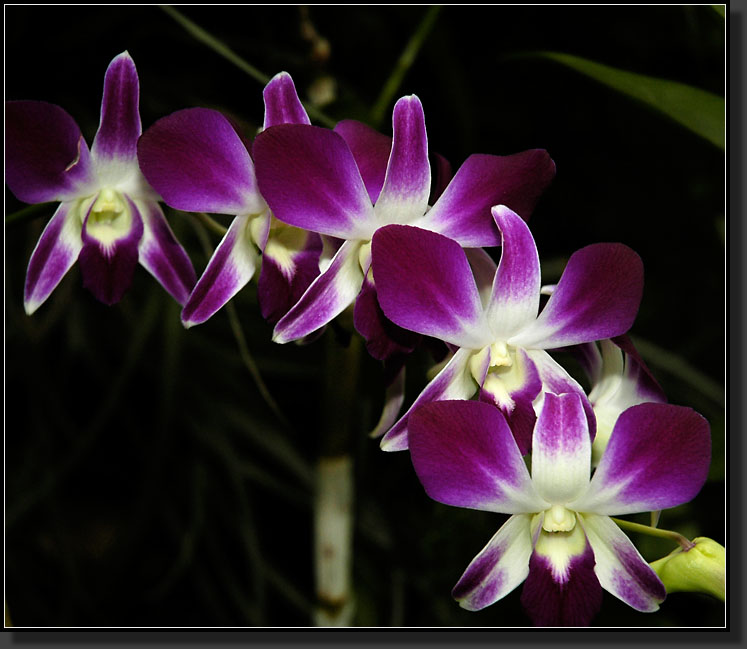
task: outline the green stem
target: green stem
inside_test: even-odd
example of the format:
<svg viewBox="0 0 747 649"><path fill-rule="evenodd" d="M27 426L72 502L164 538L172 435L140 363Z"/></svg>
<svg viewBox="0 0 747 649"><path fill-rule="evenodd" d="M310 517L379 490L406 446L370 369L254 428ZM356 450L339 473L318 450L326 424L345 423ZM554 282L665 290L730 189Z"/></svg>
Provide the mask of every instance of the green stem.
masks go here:
<svg viewBox="0 0 747 649"><path fill-rule="evenodd" d="M49 210L55 203L46 202L27 206L10 214L5 216L5 224L8 225L20 223L32 220L42 215Z"/></svg>
<svg viewBox="0 0 747 649"><path fill-rule="evenodd" d="M624 529L652 536L669 539L681 545L685 550L689 550L696 546L695 544L682 535L675 531L665 530L612 517L612 520L619 526Z"/></svg>
<svg viewBox="0 0 747 649"><path fill-rule="evenodd" d="M173 7L164 4L159 7L182 26L187 32L222 56L265 86L271 78L244 60L218 39L197 25ZM324 125L331 128L337 123L312 105L302 102L309 115Z"/></svg>
<svg viewBox="0 0 747 649"><path fill-rule="evenodd" d="M383 119L386 111L403 80L405 75L414 62L421 47L435 22L441 7L436 5L429 8L420 24L400 56L391 74L387 80L371 112L371 121L374 126L378 126Z"/></svg>
<svg viewBox="0 0 747 649"><path fill-rule="evenodd" d="M225 235L228 229L217 221L204 212L198 212L194 213L195 217L208 229L212 231L221 236Z"/></svg>

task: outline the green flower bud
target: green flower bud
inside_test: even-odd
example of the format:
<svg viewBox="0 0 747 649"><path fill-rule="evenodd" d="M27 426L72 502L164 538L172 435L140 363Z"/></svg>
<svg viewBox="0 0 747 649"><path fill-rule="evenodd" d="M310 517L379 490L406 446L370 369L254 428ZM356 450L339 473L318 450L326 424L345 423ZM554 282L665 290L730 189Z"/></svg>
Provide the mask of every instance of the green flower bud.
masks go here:
<svg viewBox="0 0 747 649"><path fill-rule="evenodd" d="M706 537L698 537L692 542L696 545L690 549L678 548L668 555L650 564L665 586L668 593L677 592L700 592L709 594L725 602L725 548L718 543Z"/></svg>

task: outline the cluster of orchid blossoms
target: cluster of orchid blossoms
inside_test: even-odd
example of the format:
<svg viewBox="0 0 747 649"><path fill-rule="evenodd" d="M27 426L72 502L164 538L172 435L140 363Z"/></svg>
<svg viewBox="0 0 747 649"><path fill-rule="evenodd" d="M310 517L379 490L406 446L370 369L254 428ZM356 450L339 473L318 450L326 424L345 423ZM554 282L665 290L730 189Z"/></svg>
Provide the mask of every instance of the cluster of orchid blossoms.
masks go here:
<svg viewBox="0 0 747 649"><path fill-rule="evenodd" d="M162 118L141 135L138 74L127 52L112 61L105 76L100 125L90 150L74 120L59 106L33 101L6 102L6 181L12 192L25 203L61 202L31 256L25 284L25 308L31 315L47 298L77 259L84 284L102 303L116 303L129 286L139 261L183 307L182 320L187 327L206 321L251 280L259 268L258 297L263 317L273 324L275 342L312 341L329 322L353 305L355 326L373 357L386 363L390 383L378 431L384 451L410 450L415 471L429 496L445 504L511 515L459 578L452 594L465 609L478 610L495 603L524 582L521 601L536 625L587 625L599 610L603 588L638 611L655 612L666 595L665 585L610 516L657 511L691 501L705 482L710 462L710 429L705 419L689 408L671 405L627 337L642 297L643 271L640 257L624 244L593 244L573 253L558 284L542 287L538 251L526 221L556 170L546 151L533 150L507 156L472 154L454 175L444 157L429 154L423 109L417 96L404 96L394 106L392 138L349 119L330 129L312 126L287 72L276 75L264 89L264 126L251 143L219 111L188 108ZM200 278L167 223L158 201L178 210L230 215L234 218ZM417 345L440 340L446 355L431 380L402 417L404 362ZM592 386L589 394L548 352L561 349L575 353ZM501 249L498 265L484 248Z"/></svg>

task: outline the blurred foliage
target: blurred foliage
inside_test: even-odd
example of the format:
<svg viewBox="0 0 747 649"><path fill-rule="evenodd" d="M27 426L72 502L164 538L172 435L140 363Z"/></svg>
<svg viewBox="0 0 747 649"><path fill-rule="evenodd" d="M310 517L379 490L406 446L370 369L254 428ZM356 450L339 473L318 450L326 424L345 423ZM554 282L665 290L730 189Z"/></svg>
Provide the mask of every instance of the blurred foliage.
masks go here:
<svg viewBox="0 0 747 649"><path fill-rule="evenodd" d="M233 300L246 350L290 425L284 425L260 395L226 309L203 325L185 331L178 322L178 307L141 267L121 304L107 308L91 298L75 267L33 318L22 312L25 265L53 207L6 225L6 596L16 626L305 626L312 606L311 494L325 386L325 340L305 346L272 344L271 329L259 316L254 282ZM693 502L663 513L660 526L724 543L724 406L679 370L683 363L712 385L723 385L724 368L724 166L723 153L704 140L578 75L559 74L557 65L508 58L520 52L558 51L651 77L670 79L718 95L724 95L724 20L709 6L448 6L443 8L392 97L416 92L424 103L431 149L449 157L455 169L471 153L509 154L537 146L549 150L559 174L532 217L531 226L548 273L582 245L617 240L634 248L644 260L647 284L633 334L667 353L648 360L672 403L694 407L710 420L715 445L711 479ZM235 118L251 135L262 122L261 84L207 46L156 6L15 6L6 6L6 97L49 101L64 106L91 140L98 123L103 74L111 58L127 48L138 66L144 128L165 114L190 106L214 107ZM476 552L488 541L505 517L443 506L427 499L405 453L384 454L366 435L378 418L383 396L382 368L367 356L361 359L359 394L355 402L356 527L354 576L358 624L374 626L520 626L528 624L519 604L520 587L500 603L475 614L458 608L449 592ZM423 6L183 6L183 14L264 75L289 70L304 101L322 80L335 93L322 109L330 119L372 119L377 101L426 13ZM704 596L674 593L654 616L638 613L607 594L597 626L720 626L724 606ZM201 273L207 261L203 232L184 214L168 212L171 224ZM410 399L422 389L431 356L422 350L408 364L407 393ZM674 548L662 539L633 536L647 560L659 559ZM25 208L6 191L6 215ZM345 332L336 326L323 335L345 340Z"/></svg>

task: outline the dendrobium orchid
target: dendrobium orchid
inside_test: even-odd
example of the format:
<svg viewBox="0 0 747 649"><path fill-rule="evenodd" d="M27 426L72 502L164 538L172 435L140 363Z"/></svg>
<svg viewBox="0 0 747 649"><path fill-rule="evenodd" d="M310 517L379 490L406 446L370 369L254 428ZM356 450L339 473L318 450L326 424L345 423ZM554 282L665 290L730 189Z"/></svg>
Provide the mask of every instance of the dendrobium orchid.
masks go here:
<svg viewBox="0 0 747 649"><path fill-rule="evenodd" d="M469 565L451 594L468 610L479 610L500 600L525 580L521 601L536 626L587 626L600 607L603 588L638 611L655 612L666 595L664 585L610 516L668 508L687 502L695 496L705 482L710 461L710 431L706 420L691 409L665 404L646 403L630 408L618 418L601 461L590 479L591 440L584 406L578 394L546 394L534 429L530 473L502 413L490 404L473 401L439 401L418 408L410 417L410 451L416 473L430 497L445 504L512 515Z"/></svg>
<svg viewBox="0 0 747 649"><path fill-rule="evenodd" d="M30 203L60 201L60 205L43 232L32 254L27 271L24 296L25 311L30 315L46 300L75 262L79 262L84 285L101 301L107 304L117 303L131 283L138 262L148 270L179 303L185 303L195 282L195 273L189 258L174 236L158 204L159 196L147 183L138 166L136 148L141 129L139 110L139 83L134 61L126 51L113 59L105 74L100 123L90 151L74 119L59 106L39 101L6 101L6 183L18 199Z"/></svg>
<svg viewBox="0 0 747 649"><path fill-rule="evenodd" d="M266 129L256 137L253 148L260 191L280 221L344 241L323 273L316 278L295 306L275 325L274 341L283 343L302 338L328 323L357 299L355 318L356 327L366 338L382 331L377 319L374 278L371 272L371 241L376 230L389 224L412 224L451 237L464 247L496 246L501 241L488 209L498 203L508 204L526 218L554 175L555 165L544 150L533 150L510 156L472 155L466 160L436 202L430 208L431 174L423 107L415 95L400 98L393 110L393 137L388 147L380 134L353 120L339 123L333 131L308 125L282 125ZM377 357L385 358L386 348Z"/></svg>
<svg viewBox="0 0 747 649"><path fill-rule="evenodd" d="M627 335L578 346L577 355L591 382L589 400L593 408L597 424L596 433L592 447L592 467L597 466L608 443L615 423L620 414L632 406L648 402L663 403L667 401L665 394L643 361Z"/></svg>
<svg viewBox="0 0 747 649"><path fill-rule="evenodd" d="M478 392L481 400L490 401L505 412L522 453L529 452L536 409L540 407L544 392L574 392L582 398L594 433L594 419L590 405L582 388L545 350L616 336L627 331L633 322L642 296L643 276L642 262L636 253L623 244L593 244L572 255L556 289L540 313L540 265L536 246L526 223L507 206L496 206L491 210L502 238L501 260L491 277L491 262L485 255L469 257L476 266L474 275L467 256L458 243L439 234L410 226L392 225L379 229L373 239L373 271L376 278L379 302L385 314L399 326L440 339L459 349L382 440L383 450L407 449L407 419L414 409L433 400L470 399Z"/></svg>
<svg viewBox="0 0 747 649"><path fill-rule="evenodd" d="M181 210L236 215L210 260L182 312L182 323L188 327L206 321L251 280L260 262L259 251L263 251L262 270L259 281L259 297L263 316L275 323L296 301L319 272L318 263L323 245L318 235L294 228L274 219L257 187L254 164L246 145L227 118L213 109L193 108L176 112L156 122L141 138L138 149L140 164L146 177L159 191L168 205ZM298 97L291 77L286 73L278 73L264 89L265 111L264 128L285 123L309 124L309 119Z"/></svg>

